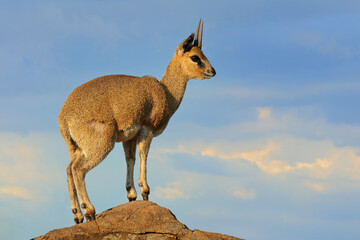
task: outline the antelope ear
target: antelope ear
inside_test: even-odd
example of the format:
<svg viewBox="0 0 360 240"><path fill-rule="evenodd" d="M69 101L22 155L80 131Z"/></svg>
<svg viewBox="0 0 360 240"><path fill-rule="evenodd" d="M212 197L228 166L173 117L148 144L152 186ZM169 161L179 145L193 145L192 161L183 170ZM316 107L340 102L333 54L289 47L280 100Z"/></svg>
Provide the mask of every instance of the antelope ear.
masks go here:
<svg viewBox="0 0 360 240"><path fill-rule="evenodd" d="M193 48L194 33L193 33L188 37L187 37L183 42L179 44L176 50L178 54L182 55L183 54L191 50L192 46Z"/></svg>

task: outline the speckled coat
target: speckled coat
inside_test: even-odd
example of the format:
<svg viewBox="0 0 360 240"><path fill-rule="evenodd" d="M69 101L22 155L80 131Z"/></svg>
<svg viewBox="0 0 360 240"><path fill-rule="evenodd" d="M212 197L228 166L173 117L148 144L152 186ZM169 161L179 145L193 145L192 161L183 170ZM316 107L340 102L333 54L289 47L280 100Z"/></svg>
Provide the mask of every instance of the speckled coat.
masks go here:
<svg viewBox="0 0 360 240"><path fill-rule="evenodd" d="M85 211L85 217L89 220L95 220L95 209L90 202L85 185L85 174L100 163L114 147L115 142L123 142L127 165L127 175L126 186L129 201L135 200L137 196L133 181L133 172L135 161L136 144L138 146L140 165L139 183L144 201L147 200L150 192L146 177L146 160L152 138L162 133L172 116L178 108L181 102L189 79L206 79L215 76L215 71L201 50L201 36L199 44L195 45L198 41L196 36L193 44L194 34L192 34L179 45L161 81L151 76L138 77L125 75L112 75L96 78L76 88L67 98L59 114L59 125L60 131L68 147L70 158L70 162L67 170L69 193L75 222L79 223L83 221L80 205Z"/></svg>

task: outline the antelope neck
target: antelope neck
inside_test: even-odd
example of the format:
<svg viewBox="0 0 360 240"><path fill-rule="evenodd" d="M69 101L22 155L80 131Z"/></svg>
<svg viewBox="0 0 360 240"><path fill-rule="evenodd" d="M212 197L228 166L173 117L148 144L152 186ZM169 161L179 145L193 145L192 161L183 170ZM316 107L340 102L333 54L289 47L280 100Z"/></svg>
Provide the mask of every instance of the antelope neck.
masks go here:
<svg viewBox="0 0 360 240"><path fill-rule="evenodd" d="M183 74L180 64L176 64L176 60L173 58L169 64L163 77L160 82L164 88L166 92L168 100L168 104L171 115L173 115L179 106L183 98L186 88L187 83L189 79L188 77L184 76L184 72Z"/></svg>

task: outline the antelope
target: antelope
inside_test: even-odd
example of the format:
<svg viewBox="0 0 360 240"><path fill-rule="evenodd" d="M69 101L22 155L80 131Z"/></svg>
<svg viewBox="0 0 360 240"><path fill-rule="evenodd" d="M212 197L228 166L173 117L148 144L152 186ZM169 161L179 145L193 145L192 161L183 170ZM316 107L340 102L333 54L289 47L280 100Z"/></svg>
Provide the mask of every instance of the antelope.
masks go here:
<svg viewBox="0 0 360 240"><path fill-rule="evenodd" d="M108 75L96 78L79 86L69 95L61 109L58 119L60 132L66 143L70 157L70 162L67 168L67 178L70 201L75 223L78 224L84 222L84 216L80 208L84 210L85 217L87 221L95 220L95 209L89 199L85 184L85 175L105 158L114 147L115 142L122 142L127 166L126 184L127 196L129 202L137 199L137 193L134 186L133 174L135 161L136 147L138 147L140 170L138 182L143 200L148 200L150 190L147 180L147 173L146 168L148 152L153 138L159 135L163 132L172 116L178 108L183 98L188 80L193 79L203 80L214 77L216 72L202 51L203 22L201 18L197 27L196 35L193 33L177 46L175 53L160 81L151 76Z"/></svg>

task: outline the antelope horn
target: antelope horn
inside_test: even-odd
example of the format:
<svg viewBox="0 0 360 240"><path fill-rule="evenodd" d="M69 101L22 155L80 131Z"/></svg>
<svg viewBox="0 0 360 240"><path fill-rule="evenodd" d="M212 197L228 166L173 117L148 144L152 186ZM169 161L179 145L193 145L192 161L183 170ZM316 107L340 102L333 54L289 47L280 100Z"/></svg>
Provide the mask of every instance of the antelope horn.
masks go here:
<svg viewBox="0 0 360 240"><path fill-rule="evenodd" d="M200 43L200 47L201 45L202 31L201 29L200 38L200 42L199 39L199 33L200 25L202 21L202 19L200 19L197 29L194 42L194 46L198 46L199 48L199 41Z"/></svg>
<svg viewBox="0 0 360 240"><path fill-rule="evenodd" d="M200 33L198 46L201 50L202 45L202 41L203 29L203 22L202 20Z"/></svg>

